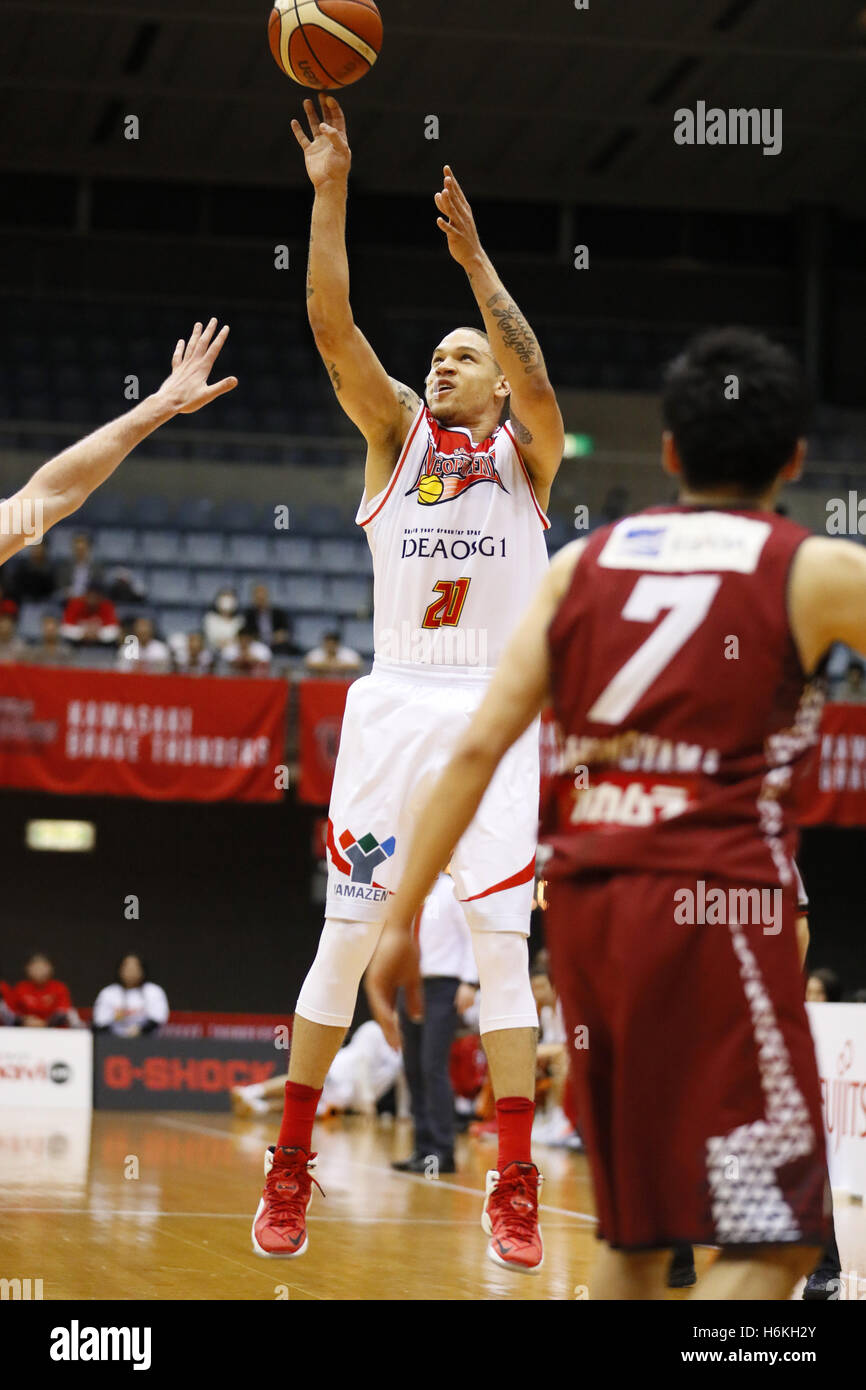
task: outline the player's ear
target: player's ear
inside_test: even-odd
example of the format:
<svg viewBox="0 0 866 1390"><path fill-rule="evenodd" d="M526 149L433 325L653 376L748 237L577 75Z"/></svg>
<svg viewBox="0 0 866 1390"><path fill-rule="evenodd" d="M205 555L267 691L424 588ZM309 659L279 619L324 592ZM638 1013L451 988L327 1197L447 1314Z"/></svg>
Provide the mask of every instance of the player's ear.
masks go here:
<svg viewBox="0 0 866 1390"><path fill-rule="evenodd" d="M661 464L663 469L669 476L681 477L683 471L681 462L673 435L670 431L664 430L662 437Z"/></svg>
<svg viewBox="0 0 866 1390"><path fill-rule="evenodd" d="M807 441L804 437L798 440L793 454L781 471L779 477L782 482L795 482L800 478L805 460L807 448Z"/></svg>
<svg viewBox="0 0 866 1390"><path fill-rule="evenodd" d="M498 399L503 400L510 396L511 392L511 388L507 379L504 375L500 377L494 390L494 394Z"/></svg>

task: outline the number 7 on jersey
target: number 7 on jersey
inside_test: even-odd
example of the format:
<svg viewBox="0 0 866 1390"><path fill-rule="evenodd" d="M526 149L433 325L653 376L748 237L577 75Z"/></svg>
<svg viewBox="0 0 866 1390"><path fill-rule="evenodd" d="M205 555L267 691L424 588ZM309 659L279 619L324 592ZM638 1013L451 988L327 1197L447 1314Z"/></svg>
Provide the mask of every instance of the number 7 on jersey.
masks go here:
<svg viewBox="0 0 866 1390"><path fill-rule="evenodd" d="M720 575L642 575L629 595L621 616L628 620L647 623L655 621L664 609L670 610L665 618L617 673L601 693L588 712L587 718L595 722L618 725L626 718L652 684L704 620L721 584Z"/></svg>

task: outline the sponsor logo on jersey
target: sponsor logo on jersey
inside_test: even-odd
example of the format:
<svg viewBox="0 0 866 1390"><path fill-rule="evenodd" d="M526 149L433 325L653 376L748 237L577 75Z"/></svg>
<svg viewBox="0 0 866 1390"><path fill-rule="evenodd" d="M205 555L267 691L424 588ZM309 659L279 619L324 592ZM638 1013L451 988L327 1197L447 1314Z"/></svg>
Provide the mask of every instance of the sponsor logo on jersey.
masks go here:
<svg viewBox="0 0 866 1390"><path fill-rule="evenodd" d="M339 838L339 844L351 868L349 875L351 882L364 885L372 885L374 871L388 858L393 855L396 841L393 835L380 843L370 831L357 841L348 829Z"/></svg>
<svg viewBox="0 0 866 1390"><path fill-rule="evenodd" d="M453 500L469 488L480 483L490 483L507 492L495 464L494 451L480 452L459 449L452 452L437 451L431 441L422 461L415 481L405 495L415 494L420 505L430 506Z"/></svg>

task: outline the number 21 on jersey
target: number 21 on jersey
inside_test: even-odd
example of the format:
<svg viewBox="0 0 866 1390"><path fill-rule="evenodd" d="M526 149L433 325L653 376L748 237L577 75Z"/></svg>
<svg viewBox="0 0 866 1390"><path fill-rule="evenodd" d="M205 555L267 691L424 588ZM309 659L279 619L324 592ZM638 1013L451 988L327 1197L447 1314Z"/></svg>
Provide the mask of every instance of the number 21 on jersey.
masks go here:
<svg viewBox="0 0 866 1390"><path fill-rule="evenodd" d="M471 580L465 576L455 580L438 580L433 586L433 591L440 596L426 607L422 625L423 629L437 629L443 627L453 627L458 624Z"/></svg>

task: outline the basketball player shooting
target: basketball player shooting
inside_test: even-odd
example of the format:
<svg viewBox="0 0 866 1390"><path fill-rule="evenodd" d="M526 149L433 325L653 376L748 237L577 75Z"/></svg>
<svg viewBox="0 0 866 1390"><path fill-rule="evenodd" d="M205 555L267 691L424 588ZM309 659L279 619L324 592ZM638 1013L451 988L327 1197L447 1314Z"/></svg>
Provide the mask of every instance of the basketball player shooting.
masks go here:
<svg viewBox="0 0 866 1390"><path fill-rule="evenodd" d="M603 527L558 553L511 641L480 708L423 806L367 987L376 1015L393 1041L395 988L414 971L411 923L453 840L471 821L502 761L550 699L566 741L554 818L542 837L550 846L547 928L553 977L563 1005L581 1123L589 1154L602 1244L590 1291L596 1298L661 1298L671 1247L694 1242L722 1247L694 1296L704 1299L784 1299L811 1268L828 1235L825 1160L818 1073L803 997L790 793L804 754L817 740L823 693L818 676L835 641L866 651L866 552L854 542L815 536L773 510L781 485L798 477L805 452L805 393L799 369L785 350L746 330L723 330L697 339L669 369L664 394L663 467L680 482L679 501ZM740 383L736 404L724 388L734 378Z"/></svg>
<svg viewBox="0 0 866 1390"><path fill-rule="evenodd" d="M456 328L435 347L425 385L426 400L388 374L351 316L345 226L350 153L343 114L334 97L321 96L321 119L311 100L304 103L310 134L292 122L314 190L306 303L315 339L341 406L366 439L365 490L356 519L366 532L374 563L374 667L349 690L329 810L326 919L317 954L296 1005L283 1123L277 1145L266 1154L266 1186L252 1227L253 1248L262 1256L293 1257L307 1249L306 1210L311 1196L313 1119L325 1077L354 1013L358 987L377 945L389 896L406 862L407 839L421 797L480 703L501 650L547 566L545 509L563 451L563 422L536 338L481 247L468 201L449 167L435 202L451 256L465 271L486 329ZM539 1175L531 1159L537 1016L529 980L527 943L535 863L539 774L537 726L530 726L504 761L475 820L453 852L452 875L471 930L483 1001L481 1028L497 1102L499 1148L497 1169L489 1175L484 1218L491 1258L512 1269L535 1272L544 1257L536 1218Z"/></svg>
<svg viewBox="0 0 866 1390"><path fill-rule="evenodd" d="M107 480L127 455L155 430L179 414L193 413L238 385L234 376L209 385L208 378L228 335L228 325L218 332L215 317L205 326L197 322L188 341L178 340L171 362L171 373L157 391L123 414L45 463L15 495L0 502L0 565L27 545L38 543L49 529L80 508L95 489Z"/></svg>

